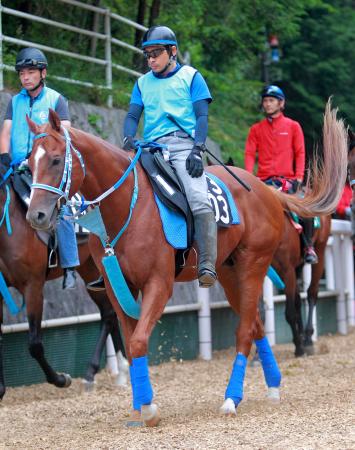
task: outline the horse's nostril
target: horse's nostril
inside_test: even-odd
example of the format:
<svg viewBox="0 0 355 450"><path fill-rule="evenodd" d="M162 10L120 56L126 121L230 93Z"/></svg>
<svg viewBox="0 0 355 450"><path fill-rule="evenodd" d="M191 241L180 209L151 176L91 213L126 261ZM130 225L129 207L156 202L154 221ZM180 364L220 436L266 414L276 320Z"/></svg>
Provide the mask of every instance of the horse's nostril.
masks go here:
<svg viewBox="0 0 355 450"><path fill-rule="evenodd" d="M38 223L39 223L43 222L46 218L46 217L45 213L41 212L38 212L37 215L37 219Z"/></svg>

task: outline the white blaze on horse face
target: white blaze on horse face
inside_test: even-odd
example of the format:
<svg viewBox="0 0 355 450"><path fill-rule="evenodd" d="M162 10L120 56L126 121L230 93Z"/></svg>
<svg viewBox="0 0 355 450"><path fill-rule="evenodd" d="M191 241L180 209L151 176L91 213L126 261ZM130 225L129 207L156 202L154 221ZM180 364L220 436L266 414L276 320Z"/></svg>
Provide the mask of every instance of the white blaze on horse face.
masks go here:
<svg viewBox="0 0 355 450"><path fill-rule="evenodd" d="M43 146L39 145L36 152L34 160L35 161L34 165L33 176L33 183L37 183L38 169L39 163L41 159L45 154L46 152ZM31 200L35 190L33 188L31 191L30 198L30 202Z"/></svg>

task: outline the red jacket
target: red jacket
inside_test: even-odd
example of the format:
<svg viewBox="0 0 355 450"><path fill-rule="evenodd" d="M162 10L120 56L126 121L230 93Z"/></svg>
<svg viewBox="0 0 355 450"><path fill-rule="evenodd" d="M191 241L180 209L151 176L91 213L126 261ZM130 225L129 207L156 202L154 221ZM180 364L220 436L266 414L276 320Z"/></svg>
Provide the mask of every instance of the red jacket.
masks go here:
<svg viewBox="0 0 355 450"><path fill-rule="evenodd" d="M296 179L303 180L305 165L305 148L303 132L299 123L281 114L278 118L271 119L267 118L253 125L250 130L246 143L245 154L245 167L247 171L253 172L256 156L258 153L258 165L257 176L263 180L275 176L282 176L289 179Z"/></svg>
<svg viewBox="0 0 355 450"><path fill-rule="evenodd" d="M337 207L336 212L339 216L341 216L345 217L345 212L346 208L350 207L352 200L352 190L348 183L346 184L344 188L342 196Z"/></svg>

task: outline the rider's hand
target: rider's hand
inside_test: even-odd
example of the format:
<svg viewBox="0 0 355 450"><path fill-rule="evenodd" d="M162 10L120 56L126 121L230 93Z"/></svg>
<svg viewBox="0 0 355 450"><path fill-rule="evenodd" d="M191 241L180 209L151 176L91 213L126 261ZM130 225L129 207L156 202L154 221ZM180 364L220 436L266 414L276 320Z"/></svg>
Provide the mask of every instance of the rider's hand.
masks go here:
<svg viewBox="0 0 355 450"><path fill-rule="evenodd" d="M195 144L186 160L186 169L192 178L198 178L202 176L204 168L203 169L203 164L202 160L201 153L205 151L205 147L204 144Z"/></svg>
<svg viewBox="0 0 355 450"><path fill-rule="evenodd" d="M123 140L123 149L127 151L136 150L136 144L134 139L133 136L125 136Z"/></svg>
<svg viewBox="0 0 355 450"><path fill-rule="evenodd" d="M0 153L0 175L3 177L10 167L11 162L11 158L9 154L10 153Z"/></svg>

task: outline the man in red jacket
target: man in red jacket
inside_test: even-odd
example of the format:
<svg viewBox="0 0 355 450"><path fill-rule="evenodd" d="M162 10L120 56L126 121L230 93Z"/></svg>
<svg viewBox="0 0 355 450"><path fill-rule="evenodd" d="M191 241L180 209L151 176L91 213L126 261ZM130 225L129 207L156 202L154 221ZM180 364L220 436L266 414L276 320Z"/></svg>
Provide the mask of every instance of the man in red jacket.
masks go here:
<svg viewBox="0 0 355 450"><path fill-rule="evenodd" d="M245 169L253 174L255 162L257 156L257 175L264 183L275 185L290 193L296 193L298 186L303 182L305 167L305 148L303 132L299 123L283 115L285 104L285 96L283 92L278 86L271 85L264 88L261 95L262 108L266 116L263 120L255 124L251 128L246 142L245 153ZM318 259L312 243L313 225L313 219L302 219L303 224L305 248L304 261L311 264L317 263Z"/></svg>

